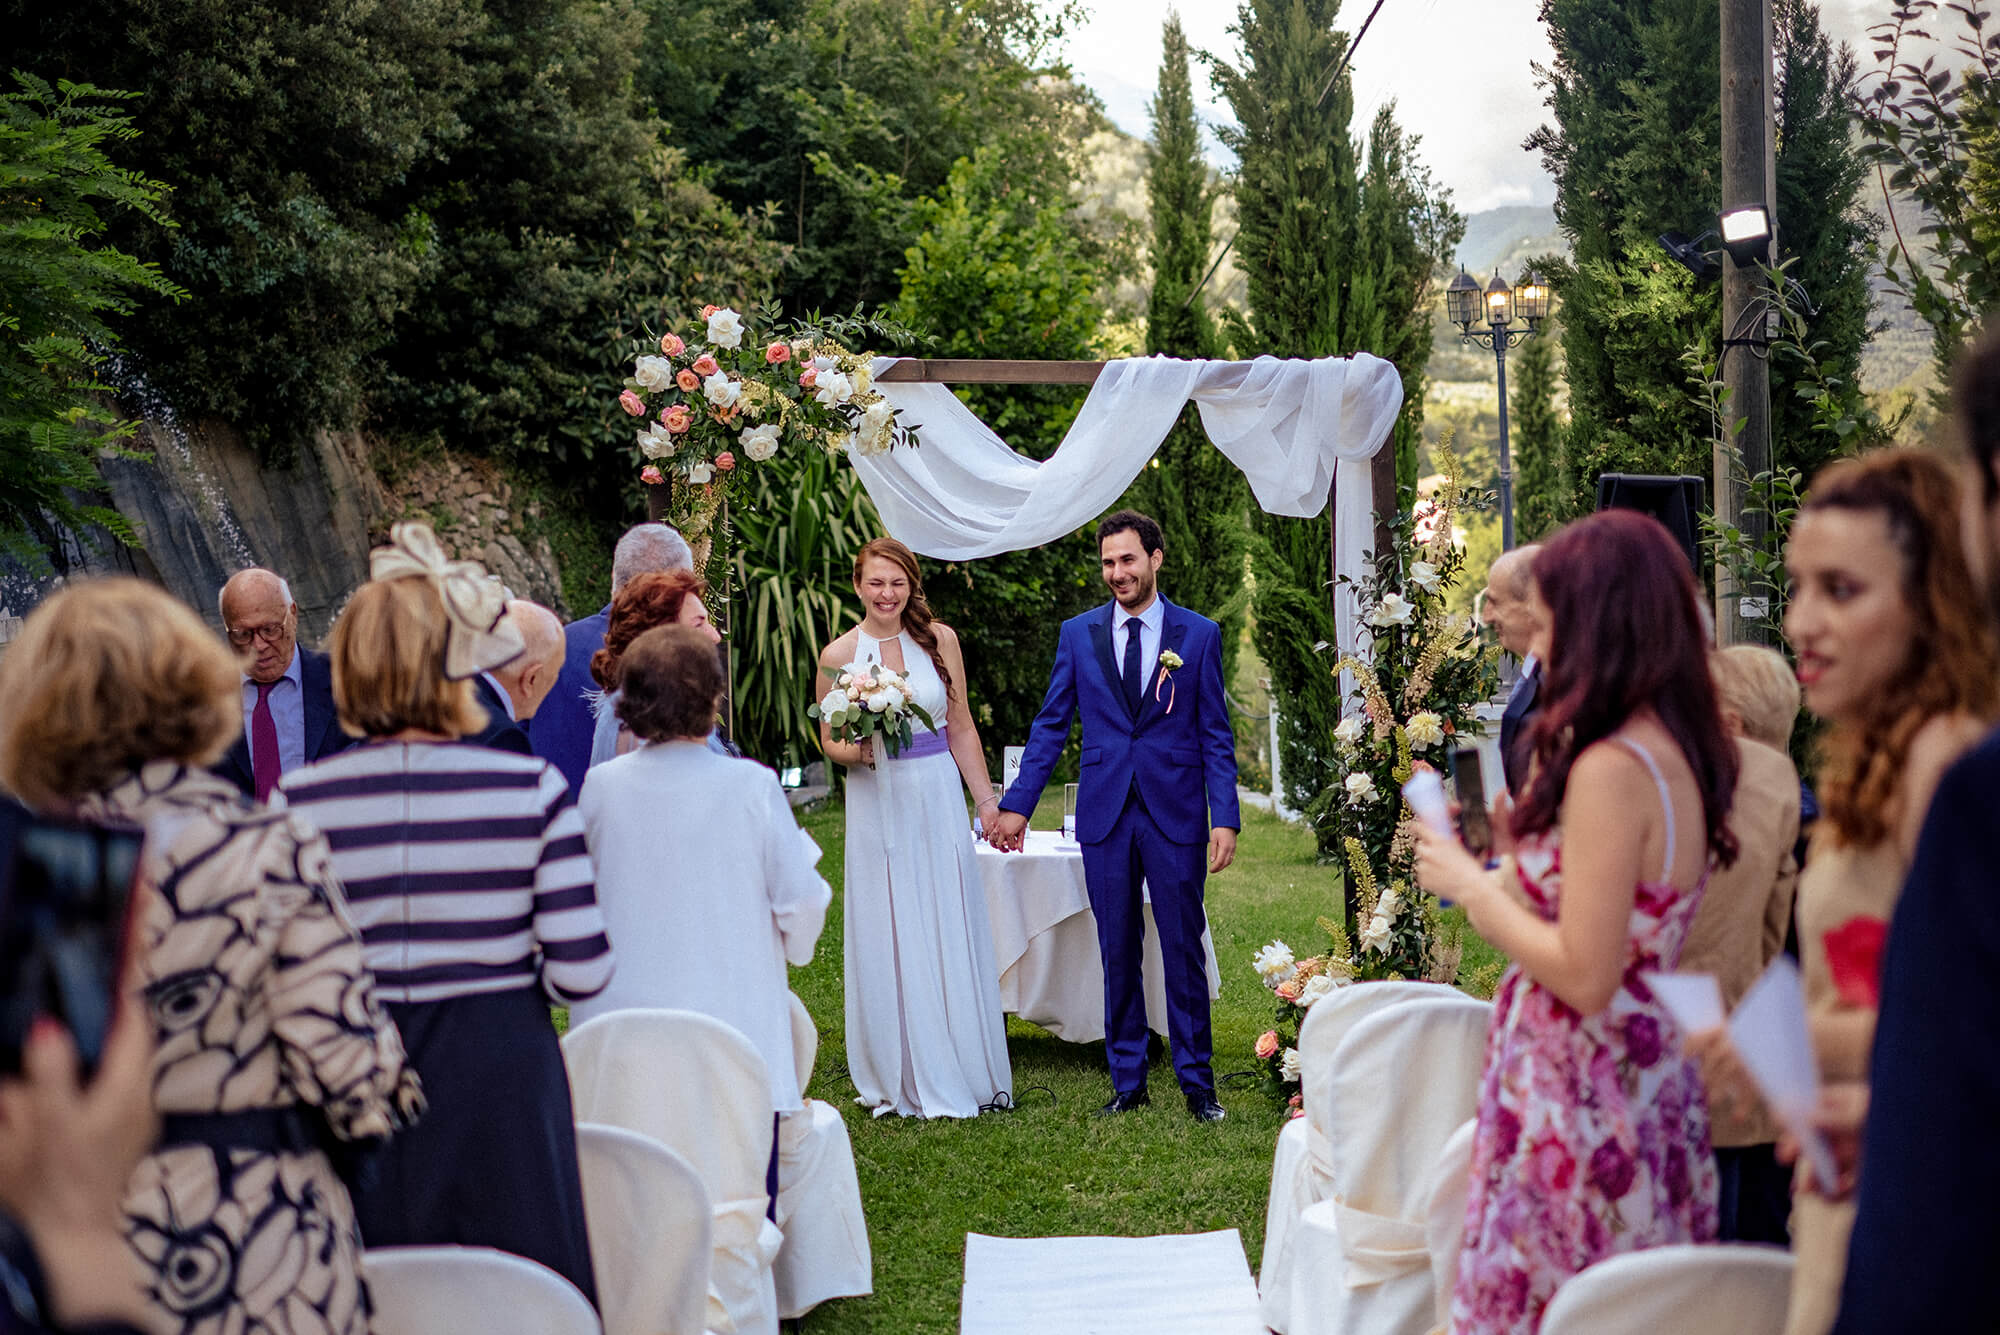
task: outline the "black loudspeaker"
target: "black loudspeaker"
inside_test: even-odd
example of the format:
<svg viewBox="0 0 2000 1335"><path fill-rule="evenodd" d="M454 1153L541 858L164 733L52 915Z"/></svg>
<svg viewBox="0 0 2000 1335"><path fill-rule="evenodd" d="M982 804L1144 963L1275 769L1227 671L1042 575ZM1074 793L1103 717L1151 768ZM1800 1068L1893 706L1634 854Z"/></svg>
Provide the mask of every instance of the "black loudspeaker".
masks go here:
<svg viewBox="0 0 2000 1335"><path fill-rule="evenodd" d="M1608 473L1599 476L1596 505L1598 511L1614 508L1632 509L1649 515L1663 524L1680 545L1698 578L1700 573L1698 517L1705 505L1705 482L1700 476L1640 475Z"/></svg>

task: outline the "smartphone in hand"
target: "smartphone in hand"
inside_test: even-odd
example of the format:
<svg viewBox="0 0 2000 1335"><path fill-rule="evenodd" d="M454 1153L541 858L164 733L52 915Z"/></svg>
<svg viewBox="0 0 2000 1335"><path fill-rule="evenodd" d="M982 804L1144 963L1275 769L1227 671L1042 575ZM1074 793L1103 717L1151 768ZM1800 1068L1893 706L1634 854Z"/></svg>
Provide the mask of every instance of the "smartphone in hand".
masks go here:
<svg viewBox="0 0 2000 1335"><path fill-rule="evenodd" d="M1490 855L1494 842L1488 811L1481 756L1476 747L1458 747L1449 752L1448 761L1455 796L1459 805L1458 818L1459 834L1467 849L1477 857L1484 858Z"/></svg>

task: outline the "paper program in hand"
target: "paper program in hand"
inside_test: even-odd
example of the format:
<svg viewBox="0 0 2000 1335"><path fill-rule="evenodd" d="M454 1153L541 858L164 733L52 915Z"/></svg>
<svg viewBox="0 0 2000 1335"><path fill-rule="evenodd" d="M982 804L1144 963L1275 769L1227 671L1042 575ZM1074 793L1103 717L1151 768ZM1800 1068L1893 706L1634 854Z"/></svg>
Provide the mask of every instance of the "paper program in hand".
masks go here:
<svg viewBox="0 0 2000 1335"><path fill-rule="evenodd" d="M1772 1110L1799 1141L1812 1171L1824 1190L1832 1193L1838 1181L1837 1164L1829 1143L1814 1124L1819 1088L1798 968L1787 956L1779 955L1751 987L1728 1020L1729 1034L1742 1062Z"/></svg>
<svg viewBox="0 0 2000 1335"><path fill-rule="evenodd" d="M1719 985L1713 974L1646 972L1640 976L1668 1011L1684 1036L1700 1033L1724 1025L1726 1017Z"/></svg>

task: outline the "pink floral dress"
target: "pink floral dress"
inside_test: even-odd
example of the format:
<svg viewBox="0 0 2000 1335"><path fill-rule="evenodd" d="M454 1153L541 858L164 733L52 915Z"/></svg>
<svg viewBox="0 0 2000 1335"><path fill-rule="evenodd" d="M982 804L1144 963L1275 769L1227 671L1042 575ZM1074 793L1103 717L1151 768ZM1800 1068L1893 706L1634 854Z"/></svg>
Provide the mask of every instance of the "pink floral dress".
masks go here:
<svg viewBox="0 0 2000 1335"><path fill-rule="evenodd" d="M1637 885L1623 983L1604 1012L1584 1017L1514 966L1496 990L1486 1069L1481 1083L1466 1224L1449 1328L1453 1335L1528 1335L1537 1329L1557 1287L1589 1265L1617 1254L1668 1244L1714 1241L1717 1231L1717 1175L1710 1147L1705 1092L1695 1066L1680 1055L1672 1020L1639 976L1644 971L1674 968L1704 887L1685 893L1663 880ZM1532 906L1553 922L1562 888L1559 831L1525 840L1516 860ZM1649 755L1632 748L1653 772L1666 802L1666 787ZM1674 847L1669 804L1668 848Z"/></svg>

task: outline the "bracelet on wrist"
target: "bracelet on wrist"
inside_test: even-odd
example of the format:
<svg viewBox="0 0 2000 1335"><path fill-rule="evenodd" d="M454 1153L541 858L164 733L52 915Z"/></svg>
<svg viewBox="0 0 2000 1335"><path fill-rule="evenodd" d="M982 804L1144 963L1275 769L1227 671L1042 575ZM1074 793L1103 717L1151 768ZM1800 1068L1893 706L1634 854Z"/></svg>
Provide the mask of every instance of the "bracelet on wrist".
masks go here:
<svg viewBox="0 0 2000 1335"><path fill-rule="evenodd" d="M988 796L976 802L976 808L982 809L989 804L991 804L997 807L999 802L998 798L990 794Z"/></svg>

